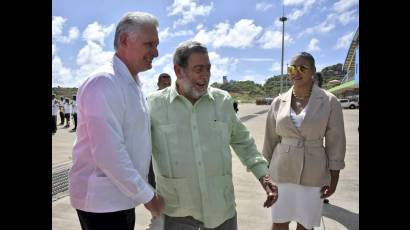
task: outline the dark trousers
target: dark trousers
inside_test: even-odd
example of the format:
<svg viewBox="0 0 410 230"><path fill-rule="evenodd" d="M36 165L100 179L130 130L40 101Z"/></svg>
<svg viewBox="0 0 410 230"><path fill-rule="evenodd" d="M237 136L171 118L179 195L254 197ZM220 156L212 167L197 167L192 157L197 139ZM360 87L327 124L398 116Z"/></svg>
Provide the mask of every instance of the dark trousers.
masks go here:
<svg viewBox="0 0 410 230"><path fill-rule="evenodd" d="M237 216L235 213L235 216L230 219L227 220L223 223L215 228L205 228L202 222L199 221L190 216L186 217L173 217L165 215L164 216L164 230L199 230L197 229L204 230L237 230Z"/></svg>
<svg viewBox="0 0 410 230"><path fill-rule="evenodd" d="M65 113L66 126L69 126L70 124L70 113Z"/></svg>
<svg viewBox="0 0 410 230"><path fill-rule="evenodd" d="M57 116L52 115L52 125L51 123L52 127L52 133L55 133L57 130Z"/></svg>
<svg viewBox="0 0 410 230"><path fill-rule="evenodd" d="M73 113L74 127L75 130L77 126L77 114L75 113Z"/></svg>
<svg viewBox="0 0 410 230"><path fill-rule="evenodd" d="M64 124L64 113L63 112L59 112L60 116L60 120L61 120L60 124Z"/></svg>
<svg viewBox="0 0 410 230"><path fill-rule="evenodd" d="M156 186L155 175L153 170L152 159L151 157L150 168L149 167L148 181L149 183L155 190Z"/></svg>
<svg viewBox="0 0 410 230"><path fill-rule="evenodd" d="M77 212L82 230L134 230L135 224L135 208L131 209L115 212L105 213L94 213L82 211L77 209Z"/></svg>

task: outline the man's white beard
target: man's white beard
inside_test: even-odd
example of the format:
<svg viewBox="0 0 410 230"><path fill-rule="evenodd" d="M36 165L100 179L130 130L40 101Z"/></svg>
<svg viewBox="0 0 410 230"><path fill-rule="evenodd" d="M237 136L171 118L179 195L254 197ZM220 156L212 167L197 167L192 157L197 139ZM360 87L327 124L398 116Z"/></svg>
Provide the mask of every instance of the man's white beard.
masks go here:
<svg viewBox="0 0 410 230"><path fill-rule="evenodd" d="M205 94L206 90L205 90L202 92L196 91L196 90L193 86L192 82L190 82L184 78L180 79L180 82L184 92L192 98L194 99L198 99L203 95Z"/></svg>

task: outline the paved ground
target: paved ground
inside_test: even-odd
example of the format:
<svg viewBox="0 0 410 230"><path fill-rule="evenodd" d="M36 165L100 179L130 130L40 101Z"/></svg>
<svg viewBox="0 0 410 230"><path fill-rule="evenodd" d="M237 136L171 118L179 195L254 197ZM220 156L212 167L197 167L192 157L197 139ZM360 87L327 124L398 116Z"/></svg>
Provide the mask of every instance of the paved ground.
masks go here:
<svg viewBox="0 0 410 230"><path fill-rule="evenodd" d="M321 227L316 229L359 229L359 197L358 193L359 187L359 169L358 171L359 155L358 146L359 138L357 130L358 124L359 110L344 110L345 128L347 140L346 168L341 171L338 188L335 194L330 197L330 204L324 206L323 215L323 221ZM240 230L269 230L271 223L270 210L262 207L265 195L258 182L251 173L246 172L245 168L240 162L238 158L234 154L233 159L233 177L235 189L238 217L238 225ZM58 197L61 197L52 203L52 224L54 230L74 230L81 229L75 212L70 205L67 193L63 193ZM257 106L252 104L240 104L239 109L238 116L250 118L244 122L254 137L259 150L262 149L265 127L266 113L261 112L268 110L268 106L261 105ZM71 163L71 148L75 138L75 133L70 133L68 129L62 129L60 125L57 132L52 138L52 158L53 169L66 165ZM145 230L149 222L150 216L143 206L136 207L136 230ZM296 224L291 222L291 229L295 229Z"/></svg>

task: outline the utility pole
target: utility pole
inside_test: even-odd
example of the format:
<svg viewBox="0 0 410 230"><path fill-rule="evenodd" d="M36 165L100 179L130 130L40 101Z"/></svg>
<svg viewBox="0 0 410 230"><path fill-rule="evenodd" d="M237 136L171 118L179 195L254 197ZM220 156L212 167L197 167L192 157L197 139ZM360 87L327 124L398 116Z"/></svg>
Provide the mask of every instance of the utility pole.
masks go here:
<svg viewBox="0 0 410 230"><path fill-rule="evenodd" d="M284 26L285 22L287 19L284 15L284 4L283 6L283 13L282 17L279 18L279 19L282 23L282 49L281 64L281 68L280 85L280 94L282 94L283 82L283 67L284 51Z"/></svg>

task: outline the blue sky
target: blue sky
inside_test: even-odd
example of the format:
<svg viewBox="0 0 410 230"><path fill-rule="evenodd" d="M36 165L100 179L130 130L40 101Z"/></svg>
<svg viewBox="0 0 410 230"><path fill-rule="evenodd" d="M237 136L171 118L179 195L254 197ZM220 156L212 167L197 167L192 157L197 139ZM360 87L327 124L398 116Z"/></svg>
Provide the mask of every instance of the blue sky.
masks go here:
<svg viewBox="0 0 410 230"><path fill-rule="evenodd" d="M52 86L77 87L81 84L90 72L112 57L114 53L113 43L116 24L125 13L131 11L144 11L155 15L159 22L159 56L154 60L152 69L140 74L144 92L148 93L155 90L157 77L161 72L168 72L175 81L172 64L172 55L178 44L186 40L196 40L207 44L212 66L211 74L211 82L222 82L222 76L227 75L229 80L251 80L263 84L268 77L280 74L281 58L282 24L278 19L282 14L282 4L285 4L285 15L288 19L285 24L284 72L286 72L286 64L295 53L302 51L308 51L315 57L318 71L327 66L344 62L350 43L359 24L358 0L269 0L158 0L154 1L132 0L52 0Z"/></svg>

